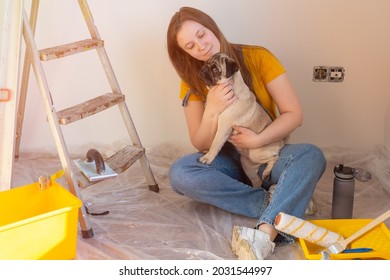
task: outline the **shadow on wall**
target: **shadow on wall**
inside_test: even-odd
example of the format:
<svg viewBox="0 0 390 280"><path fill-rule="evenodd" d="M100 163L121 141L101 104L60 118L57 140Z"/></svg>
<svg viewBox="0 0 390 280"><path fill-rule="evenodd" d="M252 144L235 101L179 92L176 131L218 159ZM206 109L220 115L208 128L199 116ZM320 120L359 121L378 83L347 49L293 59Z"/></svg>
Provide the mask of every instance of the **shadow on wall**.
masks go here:
<svg viewBox="0 0 390 280"><path fill-rule="evenodd" d="M384 142L386 147L390 152L390 98L387 107L385 116L384 127L385 131L384 136L385 137Z"/></svg>

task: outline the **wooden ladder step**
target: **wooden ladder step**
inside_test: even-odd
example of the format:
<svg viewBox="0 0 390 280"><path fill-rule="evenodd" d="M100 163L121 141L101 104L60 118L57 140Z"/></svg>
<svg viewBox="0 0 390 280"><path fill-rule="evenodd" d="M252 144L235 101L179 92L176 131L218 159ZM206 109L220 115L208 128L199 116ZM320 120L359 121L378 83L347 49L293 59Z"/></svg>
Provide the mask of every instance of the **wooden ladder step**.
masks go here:
<svg viewBox="0 0 390 280"><path fill-rule="evenodd" d="M132 165L141 157L145 154L145 150L143 147L139 147L130 145L127 145L121 150L116 153L104 161L115 173L120 174L126 170ZM100 181L90 181L80 172L76 175L78 182L79 188L86 188Z"/></svg>
<svg viewBox="0 0 390 280"><path fill-rule="evenodd" d="M123 172L127 169L134 163L142 156L144 155L145 151L146 150L142 147L138 147L130 145L128 145L124 147L124 148L113 155L105 161L115 172L119 174Z"/></svg>
<svg viewBox="0 0 390 280"><path fill-rule="evenodd" d="M93 115L97 113L105 110L124 101L126 97L120 93L108 93L92 99L71 107L57 112L58 117L60 125L66 125Z"/></svg>
<svg viewBox="0 0 390 280"><path fill-rule="evenodd" d="M84 40L75 42L54 47L43 49L39 51L39 56L41 61L47 61L52 59L56 59L64 57L83 52L98 48L99 47L103 47L105 41L96 39L88 39Z"/></svg>

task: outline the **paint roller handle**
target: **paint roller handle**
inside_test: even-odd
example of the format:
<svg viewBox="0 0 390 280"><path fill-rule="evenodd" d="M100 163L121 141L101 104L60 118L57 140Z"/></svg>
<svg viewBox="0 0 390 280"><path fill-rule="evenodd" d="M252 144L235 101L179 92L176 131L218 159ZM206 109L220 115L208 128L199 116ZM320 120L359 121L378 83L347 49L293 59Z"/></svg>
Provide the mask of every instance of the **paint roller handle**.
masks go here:
<svg viewBox="0 0 390 280"><path fill-rule="evenodd" d="M358 238L364 234L390 217L390 210L387 211L375 219L373 220L362 228L354 233L350 236L344 240L339 242L340 244L345 243L343 244L347 245L354 240Z"/></svg>
<svg viewBox="0 0 390 280"><path fill-rule="evenodd" d="M89 149L86 156L86 161L89 162L95 161L96 169L97 174L102 174L105 170L105 166L103 158L99 152L95 149Z"/></svg>

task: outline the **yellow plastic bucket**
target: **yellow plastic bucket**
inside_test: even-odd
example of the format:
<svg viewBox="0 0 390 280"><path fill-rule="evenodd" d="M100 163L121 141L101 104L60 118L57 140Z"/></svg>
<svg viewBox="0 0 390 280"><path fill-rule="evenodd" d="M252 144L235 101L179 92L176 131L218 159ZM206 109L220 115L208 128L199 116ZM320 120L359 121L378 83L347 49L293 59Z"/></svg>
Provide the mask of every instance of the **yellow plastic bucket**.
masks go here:
<svg viewBox="0 0 390 280"><path fill-rule="evenodd" d="M42 189L41 185L37 182L29 185L19 187L6 191L0 192L0 259L6 260L45 259L73 259L76 255L76 248L78 221L78 211L82 204L81 200L53 180L49 180L46 188ZM56 173L53 177L59 177Z"/></svg>

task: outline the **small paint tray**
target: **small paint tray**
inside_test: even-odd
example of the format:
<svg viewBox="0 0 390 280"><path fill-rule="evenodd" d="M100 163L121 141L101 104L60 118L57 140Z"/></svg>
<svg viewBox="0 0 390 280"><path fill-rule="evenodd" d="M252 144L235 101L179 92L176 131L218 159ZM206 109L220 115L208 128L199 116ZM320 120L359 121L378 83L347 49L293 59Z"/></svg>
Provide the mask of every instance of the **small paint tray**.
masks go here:
<svg viewBox="0 0 390 280"><path fill-rule="evenodd" d="M110 178L116 177L118 174L111 169L106 163L105 166L105 170L101 173L103 174L97 174L95 161L88 162L84 160L78 159L79 160L74 160L75 163L85 177L90 181L98 181Z"/></svg>
<svg viewBox="0 0 390 280"><path fill-rule="evenodd" d="M369 252L359 253L347 253L331 254L330 258L335 260L366 259L390 259L390 231L384 223L383 222L359 238L351 242L348 247L349 249L358 248L372 248L373 250ZM317 225L338 233L345 238L348 237L369 223L373 219L333 219L331 220L310 220L310 222ZM299 241L304 253L305 257L312 260L321 260L321 251L325 249L325 248L300 238Z"/></svg>

